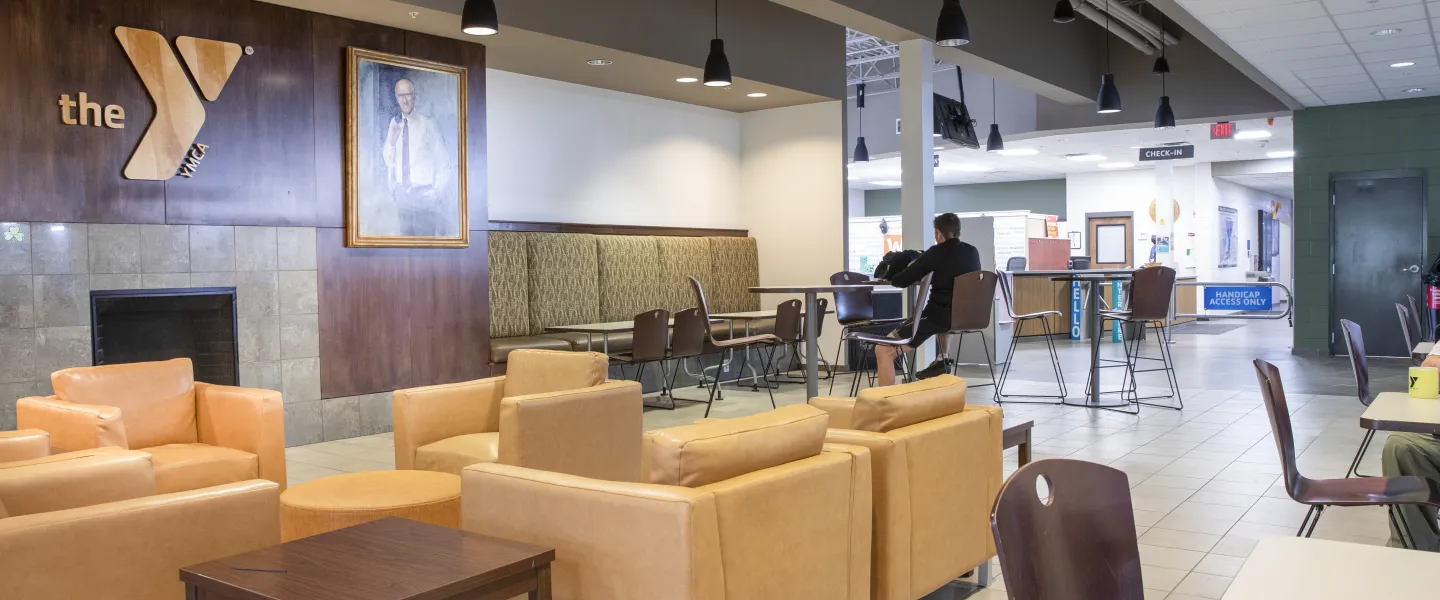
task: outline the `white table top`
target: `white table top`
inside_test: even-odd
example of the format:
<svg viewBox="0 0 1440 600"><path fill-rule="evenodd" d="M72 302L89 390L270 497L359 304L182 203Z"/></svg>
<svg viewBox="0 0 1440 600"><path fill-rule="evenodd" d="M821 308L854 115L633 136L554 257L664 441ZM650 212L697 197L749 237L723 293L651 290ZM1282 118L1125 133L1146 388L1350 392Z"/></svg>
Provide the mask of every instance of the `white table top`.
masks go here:
<svg viewBox="0 0 1440 600"><path fill-rule="evenodd" d="M1369 429L1389 431L1436 434L1440 434L1440 400L1416 399L1403 392L1386 392L1378 395L1360 418L1361 427Z"/></svg>
<svg viewBox="0 0 1440 600"><path fill-rule="evenodd" d="M1224 595L1224 600L1296 600L1415 599L1435 597L1437 588L1435 574L1440 571L1440 554L1310 538L1270 537L1260 541Z"/></svg>
<svg viewBox="0 0 1440 600"><path fill-rule="evenodd" d="M752 293L829 293L840 291L870 289L878 292L889 289L898 289L886 284L880 284L871 283L867 284L843 285L826 284L820 285L765 286L749 287L748 291Z"/></svg>
<svg viewBox="0 0 1440 600"><path fill-rule="evenodd" d="M1412 351L1412 354L1428 355L1434 347L1434 342L1419 342Z"/></svg>
<svg viewBox="0 0 1440 600"><path fill-rule="evenodd" d="M575 333L598 334L608 334L632 332L634 328L634 321L614 322L560 326L546 326L545 331L552 333ZM723 322L719 319L713 318L709 322L714 323ZM669 324L672 328L675 320L671 318Z"/></svg>
<svg viewBox="0 0 1440 600"><path fill-rule="evenodd" d="M761 311L755 311L715 314L711 315L712 319L733 320L743 321L773 319L777 317L777 310L763 310ZM826 309L825 314L833 314L834 311ZM805 313L802 309L801 316L804 316Z"/></svg>

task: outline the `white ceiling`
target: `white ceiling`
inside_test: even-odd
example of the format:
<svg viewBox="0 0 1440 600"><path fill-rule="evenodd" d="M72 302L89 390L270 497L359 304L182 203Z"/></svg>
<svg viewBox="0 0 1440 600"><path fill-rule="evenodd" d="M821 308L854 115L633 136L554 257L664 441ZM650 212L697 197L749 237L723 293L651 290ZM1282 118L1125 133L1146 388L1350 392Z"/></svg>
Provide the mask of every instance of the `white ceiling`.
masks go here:
<svg viewBox="0 0 1440 600"><path fill-rule="evenodd" d="M1436 30L1440 28L1440 1L1408 0L1178 0L1179 4L1238 53L1302 104L1309 106L1355 103L1412 97L1440 95L1440 66L1437 62ZM1414 62L1413 66L1398 68L1389 66L1399 62ZM1381 36L1374 32L1391 28L1399 32ZM1405 92L1412 88L1424 88L1419 92Z"/></svg>
<svg viewBox="0 0 1440 600"><path fill-rule="evenodd" d="M1233 175L1224 175L1219 178L1244 186L1255 189L1289 199L1294 199L1293 173L1259 173L1257 174Z"/></svg>
<svg viewBox="0 0 1440 600"><path fill-rule="evenodd" d="M935 185L948 185L1064 178L1066 174L1114 170L1101 168L1100 164L1127 162L1133 165L1128 169L1151 169L1155 163L1143 163L1138 160L1139 147L1152 147L1174 142L1186 142L1196 145L1195 158L1170 162L1180 167L1199 163L1266 159L1269 152L1293 150L1293 118L1279 116L1271 127L1264 119L1236 121L1237 131L1263 130L1272 133L1270 138L1255 140L1210 140L1208 124L1186 125L1166 130L1147 128L1099 132L1078 133L1011 141L1006 142L1006 150L1029 148L1040 152L1032 156L1006 156L975 150L954 148L940 151L941 162L935 173ZM898 182L901 174L900 156L890 156L865 163L850 163L849 168L850 188L864 190L899 188ZM1237 183L1288 197L1292 197L1290 176L1286 174L1265 183L1233 180ZM1067 155L1088 153L1106 156L1104 161L1083 162L1067 159Z"/></svg>

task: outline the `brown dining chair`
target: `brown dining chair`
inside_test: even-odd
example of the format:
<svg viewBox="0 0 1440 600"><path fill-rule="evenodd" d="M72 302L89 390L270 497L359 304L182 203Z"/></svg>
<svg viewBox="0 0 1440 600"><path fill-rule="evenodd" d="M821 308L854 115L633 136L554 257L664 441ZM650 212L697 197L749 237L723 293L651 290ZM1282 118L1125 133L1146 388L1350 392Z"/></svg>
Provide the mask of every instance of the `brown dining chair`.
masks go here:
<svg viewBox="0 0 1440 600"><path fill-rule="evenodd" d="M1422 313L1418 309L1416 300L1414 296L1407 294L1409 309L1414 328L1417 335L1416 340L1420 342L1435 342L1434 331L1427 331L1421 322L1420 317Z"/></svg>
<svg viewBox="0 0 1440 600"><path fill-rule="evenodd" d="M915 355L911 352L908 361L904 359L903 347L910 345L919 329L918 322L929 298L933 273L924 276L917 286L910 312L912 324L911 335L903 339L892 338L876 334L852 330L842 339L846 341L859 342L861 346L861 356L867 356L874 351L875 347L882 345L894 347L900 356L905 372L905 380L909 381L915 370ZM857 396L860 390L860 377L863 370L857 369L854 376L850 396Z"/></svg>
<svg viewBox="0 0 1440 600"><path fill-rule="evenodd" d="M679 373L685 369L686 360L697 359L699 378L698 387L709 389L710 385L706 382L704 364L698 360L703 356L721 353L720 349L712 347L706 342L707 324L699 308L691 308L675 313L670 340L669 358L672 363L669 386L673 407L674 401L701 402L708 402L675 397L675 381Z"/></svg>
<svg viewBox="0 0 1440 600"><path fill-rule="evenodd" d="M1160 357L1141 356L1142 340L1140 335L1135 335L1133 340L1122 338L1129 389L1124 389L1123 379L1121 396L1129 395L1129 401L1138 410L1139 405L1182 410L1184 406L1173 358L1165 338L1164 327L1168 320L1177 271L1167 266L1141 268L1132 275L1127 309L1100 311L1101 331L1105 320L1114 321L1114 327L1130 325L1153 329L1160 349ZM1165 372L1170 394L1140 397L1138 393L1138 373ZM1161 368L1139 369L1140 361L1161 362ZM1175 405L1146 402L1159 399L1174 399Z"/></svg>
<svg viewBox="0 0 1440 600"><path fill-rule="evenodd" d="M702 285L695 277L688 277L692 287L700 313L705 322L706 342L711 346L719 350L738 350L744 357L738 372L743 372L749 355L748 349L757 349L765 358L762 376L765 380L765 387L773 408L776 407L769 376L773 363L775 349L782 344L782 340L774 334L761 334L739 337L732 337L722 340L718 339L710 318L710 313ZM707 405L705 417L709 416L720 380L720 374L717 370Z"/></svg>
<svg viewBox="0 0 1440 600"><path fill-rule="evenodd" d="M1412 364L1418 366L1423 362L1424 358L1430 351L1432 345L1428 342L1416 343L1418 330L1412 333L1411 326L1411 313L1401 302L1395 304L1405 345L1408 350Z"/></svg>
<svg viewBox="0 0 1440 600"><path fill-rule="evenodd" d="M1440 482L1417 476L1345 478L1319 480L1306 478L1298 472L1293 432L1288 406L1279 371L1275 366L1257 358L1254 363L1266 409L1271 423L1273 436L1280 456L1286 493L1294 500L1310 507L1297 533L1298 537L1310 537L1327 506L1390 506L1390 522L1405 547L1414 547L1407 539L1393 509L1396 505L1419 504L1440 508Z"/></svg>
<svg viewBox="0 0 1440 600"><path fill-rule="evenodd" d="M834 292L836 317L841 326L841 338L837 345L836 357L837 364L841 361L842 353L847 337L852 330L883 325L898 325L905 319L876 319L874 315L873 287ZM832 285L860 285L871 281L872 277L856 272L843 271L832 275L829 280ZM834 392L834 380L832 376L830 393Z"/></svg>
<svg viewBox="0 0 1440 600"><path fill-rule="evenodd" d="M1007 591L1011 600L1141 600L1145 597L1128 476L1121 470L1095 463L1071 459L1042 459L1021 467L1000 487L991 514L991 526Z"/></svg>
<svg viewBox="0 0 1440 600"><path fill-rule="evenodd" d="M646 365L658 362L661 371L662 397L669 394L669 375L665 365L669 357L669 312L664 309L655 309L638 315L634 318L632 348L626 352L614 352L609 354L612 363L618 363L623 371L625 365L636 366L634 380L643 384L643 377ZM673 400L669 406L659 405L645 405L673 410L675 408Z"/></svg>
<svg viewBox="0 0 1440 600"><path fill-rule="evenodd" d="M781 304L778 308L774 334L781 338L788 350L786 361L786 368L782 370L788 381L803 381L809 374L803 374L798 378L789 374L796 370L805 371L805 363L802 351L804 340L804 325L809 316L802 312L803 305L800 300L792 300ZM817 298L817 309L821 317L816 323L816 333L817 341L823 334L824 316L828 313L829 301L825 298ZM830 364L817 343L818 361L823 366L827 375L819 379L833 379ZM791 308L790 303L795 303Z"/></svg>
<svg viewBox="0 0 1440 600"><path fill-rule="evenodd" d="M1368 362L1362 330L1359 325L1343 318L1340 323L1352 367L1357 390L1357 398L1364 408L1372 403L1376 396L1370 389L1369 380ZM1376 431L1368 429L1345 476L1370 477L1357 471L1375 435Z"/></svg>
<svg viewBox="0 0 1440 600"><path fill-rule="evenodd" d="M997 284L997 276L996 272L983 270L958 276L954 280L952 291L951 314L951 326L947 333L956 337L956 361L951 374L958 375L959 364L958 357L966 334L979 334L991 376L990 383L984 384L968 383L969 388L989 386L996 387L997 381L994 362L989 350L989 343L985 332L993 322L994 312L994 297ZM998 390L994 396L998 401Z"/></svg>
<svg viewBox="0 0 1440 600"><path fill-rule="evenodd" d="M1014 307L1014 296L1011 286L1011 277L1006 273L998 273L998 280L1013 327L1011 342L1000 376L1000 382L996 390L997 402L1061 404L1068 395L1061 366L1050 323L1050 317L1062 317L1060 311L1042 311L1031 313L1017 314ZM1015 397L1050 399L1054 401L1005 400L1004 385L1008 378L1018 344L1025 324L1038 321L1041 327L1059 388L1059 395L1019 395Z"/></svg>

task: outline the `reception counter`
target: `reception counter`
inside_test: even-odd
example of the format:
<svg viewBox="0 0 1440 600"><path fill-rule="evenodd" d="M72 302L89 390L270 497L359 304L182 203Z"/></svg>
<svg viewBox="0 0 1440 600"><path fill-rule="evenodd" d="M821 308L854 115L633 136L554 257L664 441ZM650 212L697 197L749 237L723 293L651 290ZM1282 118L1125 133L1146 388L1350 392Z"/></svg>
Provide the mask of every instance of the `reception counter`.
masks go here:
<svg viewBox="0 0 1440 600"><path fill-rule="evenodd" d="M1092 269L1077 271L1060 270L1054 271L1026 271L1012 273L1015 311L1018 315L1046 311L1057 311L1061 314L1048 317L1051 332L1061 336L1068 332L1071 319L1071 282L1051 281L1052 277L1080 274L1118 274L1134 272L1129 269ZM1196 298L1196 288L1192 286L1181 286L1176 288L1176 314L1195 314L1197 309ZM1037 336L1045 334L1039 326L1027 325L1021 337ZM1101 295L1108 300L1111 296L1110 283L1103 283L1101 287ZM1176 281L1196 281L1194 276L1181 276ZM1175 323L1189 322L1195 319L1176 319ZM1107 321L1106 332L1110 328Z"/></svg>

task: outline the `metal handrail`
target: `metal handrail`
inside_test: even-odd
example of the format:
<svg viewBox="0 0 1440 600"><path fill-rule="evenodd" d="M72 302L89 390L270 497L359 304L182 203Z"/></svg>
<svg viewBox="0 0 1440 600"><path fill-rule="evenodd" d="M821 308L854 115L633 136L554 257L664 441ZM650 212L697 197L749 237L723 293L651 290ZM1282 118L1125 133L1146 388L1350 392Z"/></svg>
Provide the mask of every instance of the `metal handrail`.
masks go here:
<svg viewBox="0 0 1440 600"><path fill-rule="evenodd" d="M1265 287L1278 288L1284 291L1287 298L1284 313L1274 314L1251 315L1243 314L1175 314L1175 297L1172 293L1172 320L1178 318L1235 319L1270 320L1288 319L1290 325L1293 326L1293 317L1294 299L1293 294L1289 288L1280 282L1210 282L1185 281L1174 283L1177 288L1181 286L1198 287Z"/></svg>

